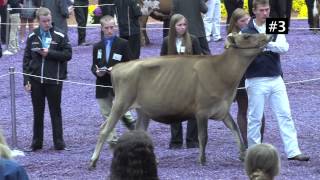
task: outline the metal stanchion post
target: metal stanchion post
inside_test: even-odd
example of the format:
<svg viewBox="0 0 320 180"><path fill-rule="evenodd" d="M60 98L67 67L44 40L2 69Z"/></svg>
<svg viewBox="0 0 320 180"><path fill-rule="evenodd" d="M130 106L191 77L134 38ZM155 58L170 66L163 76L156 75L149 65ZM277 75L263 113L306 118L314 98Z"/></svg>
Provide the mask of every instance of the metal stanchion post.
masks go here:
<svg viewBox="0 0 320 180"><path fill-rule="evenodd" d="M11 112L12 130L12 146L13 148L17 148L17 141L16 124L16 113L15 96L15 75L14 73L15 69L14 67L10 67L9 69L10 79L10 86L11 104Z"/></svg>

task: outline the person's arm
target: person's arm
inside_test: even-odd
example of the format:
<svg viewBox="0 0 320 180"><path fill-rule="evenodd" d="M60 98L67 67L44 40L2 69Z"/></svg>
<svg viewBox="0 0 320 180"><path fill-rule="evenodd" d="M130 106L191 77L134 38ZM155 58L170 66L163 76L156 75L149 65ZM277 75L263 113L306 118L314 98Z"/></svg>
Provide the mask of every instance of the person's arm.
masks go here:
<svg viewBox="0 0 320 180"><path fill-rule="evenodd" d="M31 74L29 73L31 73L30 68L30 62L32 58L31 53L32 53L31 48L31 40L29 36L26 43L26 45L23 58L23 73ZM30 76L24 75L23 76L24 80L23 85L24 85L26 90L31 90L31 84L30 87L26 87L29 86L30 82Z"/></svg>
<svg viewBox="0 0 320 180"><path fill-rule="evenodd" d="M72 56L72 48L71 46L68 38L67 35L64 35L62 38L61 44L61 48L57 49L49 49L48 53L47 58L51 60L59 61L64 62L62 61L67 61L71 60Z"/></svg>
<svg viewBox="0 0 320 180"><path fill-rule="evenodd" d="M203 13L207 13L208 9L208 8L204 0L200 0L200 12Z"/></svg>
<svg viewBox="0 0 320 180"><path fill-rule="evenodd" d="M267 45L266 49L267 51L271 51L277 53L282 54L288 51L289 49L289 45L284 34L278 34L276 40L274 41L269 42Z"/></svg>
<svg viewBox="0 0 320 180"><path fill-rule="evenodd" d="M139 17L142 16L141 8L140 7L138 3L138 1L134 0L135 1L131 1L130 6L133 12L133 16L135 17Z"/></svg>

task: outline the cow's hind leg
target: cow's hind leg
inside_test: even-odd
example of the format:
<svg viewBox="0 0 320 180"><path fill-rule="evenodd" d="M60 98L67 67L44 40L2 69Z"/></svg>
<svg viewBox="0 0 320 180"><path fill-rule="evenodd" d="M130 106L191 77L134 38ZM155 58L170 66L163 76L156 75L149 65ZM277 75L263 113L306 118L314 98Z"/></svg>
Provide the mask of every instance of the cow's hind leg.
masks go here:
<svg viewBox="0 0 320 180"><path fill-rule="evenodd" d="M138 130L142 130L147 131L149 125L150 119L148 116L139 109L136 109L137 114L138 118L136 124L136 129Z"/></svg>
<svg viewBox="0 0 320 180"><path fill-rule="evenodd" d="M238 127L234 121L231 115L230 114L229 112L226 117L223 120L224 124L231 130L236 139L236 141L239 147L240 151L240 157L239 157L242 161L244 160L245 152L246 149L242 139L240 135L240 132Z"/></svg>
<svg viewBox="0 0 320 180"><path fill-rule="evenodd" d="M199 115L197 115L196 119L197 119L198 137L200 149L199 161L201 165L205 165L206 161L206 156L205 151L207 143L208 137L207 131L208 127L208 121L207 117Z"/></svg>
<svg viewBox="0 0 320 180"><path fill-rule="evenodd" d="M93 154L91 158L89 169L92 169L96 167L96 163L99 157L101 151L106 139L109 135L112 130L115 126L118 121L125 113L128 109L128 104L125 105L121 103L116 103L120 101L118 101L116 100L113 105L110 115L107 121L108 122L104 122L100 129L99 137Z"/></svg>

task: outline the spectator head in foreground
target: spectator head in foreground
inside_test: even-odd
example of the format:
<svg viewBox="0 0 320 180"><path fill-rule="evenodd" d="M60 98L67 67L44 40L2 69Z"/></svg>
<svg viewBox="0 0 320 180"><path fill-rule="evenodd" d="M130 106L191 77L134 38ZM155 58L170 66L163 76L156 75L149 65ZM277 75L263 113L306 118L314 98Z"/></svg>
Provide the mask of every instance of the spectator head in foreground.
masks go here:
<svg viewBox="0 0 320 180"><path fill-rule="evenodd" d="M255 145L250 147L247 151L246 157L245 160L245 166L246 172L249 177L250 180L273 180L275 176L279 175L280 167L280 160L279 155L275 147L269 144L261 143L263 144L257 144Z"/></svg>
<svg viewBox="0 0 320 180"><path fill-rule="evenodd" d="M111 166L110 179L113 180L141 180L145 179L152 180L158 180L156 157L155 156L153 143L151 139L148 134L144 131L130 131L121 136L118 140L117 144L114 149L113 157Z"/></svg>

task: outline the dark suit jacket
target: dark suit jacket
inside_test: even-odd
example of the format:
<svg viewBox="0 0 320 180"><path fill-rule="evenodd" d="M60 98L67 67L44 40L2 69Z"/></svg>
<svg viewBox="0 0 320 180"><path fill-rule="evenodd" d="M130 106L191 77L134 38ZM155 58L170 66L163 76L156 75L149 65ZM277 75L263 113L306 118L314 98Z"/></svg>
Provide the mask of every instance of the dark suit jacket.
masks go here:
<svg viewBox="0 0 320 180"><path fill-rule="evenodd" d="M194 37L196 36L191 35L192 45L193 55L200 55L201 53L201 49L200 44L198 38ZM161 56L168 55L168 36L164 38L162 45L160 54ZM178 54L177 51L176 54Z"/></svg>
<svg viewBox="0 0 320 180"><path fill-rule="evenodd" d="M109 72L108 72L102 77L98 77L96 73L97 68L95 67L98 66L99 68L104 67L104 66L108 68L113 66L118 63L125 62L129 61L131 58L132 60L131 55L127 40L117 37L113 40L112 46L110 52L108 63L106 61L106 48L104 40L103 40L98 43L94 44L93 49L93 61L91 69L92 73L97 77L96 82L97 85L111 86L111 77ZM114 89L101 87L96 87L96 98L103 98L107 96L109 91ZM100 58L99 59L98 54L99 50L102 54L102 57ZM121 57L120 61L115 59L121 55Z"/></svg>
<svg viewBox="0 0 320 180"><path fill-rule="evenodd" d="M188 22L188 32L199 38L200 37L205 37L206 35L205 33L203 20L201 14L202 13L206 13L208 9L204 1L205 0L173 0L172 3L172 14L176 14L177 13L181 14L187 18Z"/></svg>

